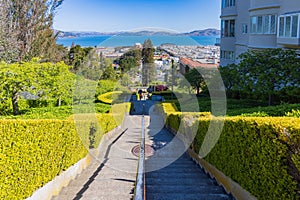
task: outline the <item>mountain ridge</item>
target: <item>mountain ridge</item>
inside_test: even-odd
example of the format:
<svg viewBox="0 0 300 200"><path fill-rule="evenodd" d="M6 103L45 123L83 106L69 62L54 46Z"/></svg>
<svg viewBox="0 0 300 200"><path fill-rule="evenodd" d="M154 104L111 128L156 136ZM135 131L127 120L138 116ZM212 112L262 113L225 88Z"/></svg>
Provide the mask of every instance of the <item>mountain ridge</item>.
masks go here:
<svg viewBox="0 0 300 200"><path fill-rule="evenodd" d="M208 29L200 30L196 30L189 32L183 33L179 33L163 31L154 31L144 30L133 32L128 31L118 32L97 32L93 31L89 32L79 31L63 31L55 30L55 33L58 34L58 37L63 38L85 37L92 36L112 36L116 35L125 36L219 36L220 34L220 30L212 28L206 28Z"/></svg>

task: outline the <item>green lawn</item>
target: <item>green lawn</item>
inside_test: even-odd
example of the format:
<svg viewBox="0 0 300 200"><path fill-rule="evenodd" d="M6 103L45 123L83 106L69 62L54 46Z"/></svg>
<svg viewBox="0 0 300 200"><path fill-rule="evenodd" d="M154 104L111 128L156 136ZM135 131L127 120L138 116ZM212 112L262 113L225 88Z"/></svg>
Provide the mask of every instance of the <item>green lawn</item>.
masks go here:
<svg viewBox="0 0 300 200"><path fill-rule="evenodd" d="M11 115L0 115L0 119L66 119L71 115L75 113L83 113L89 112L104 113L109 112L110 108L111 110L111 105L109 105L101 103L97 103L95 104L83 104L74 106L74 107L70 106L52 107L32 108L21 110L22 114L17 116Z"/></svg>
<svg viewBox="0 0 300 200"><path fill-rule="evenodd" d="M268 106L266 102L259 102L261 101L242 99L244 100L230 99L226 99L227 108L226 115L229 116L254 116L252 117L259 116L292 116L299 117L300 109L300 104L284 104L273 106ZM208 97L198 97L199 111L202 112L211 112L211 99ZM181 103L185 109L181 111L187 111L192 112L197 110L197 108L191 101L187 100ZM178 101L174 101L177 107L181 109L180 103ZM220 103L221 105L225 101L217 101L216 104Z"/></svg>

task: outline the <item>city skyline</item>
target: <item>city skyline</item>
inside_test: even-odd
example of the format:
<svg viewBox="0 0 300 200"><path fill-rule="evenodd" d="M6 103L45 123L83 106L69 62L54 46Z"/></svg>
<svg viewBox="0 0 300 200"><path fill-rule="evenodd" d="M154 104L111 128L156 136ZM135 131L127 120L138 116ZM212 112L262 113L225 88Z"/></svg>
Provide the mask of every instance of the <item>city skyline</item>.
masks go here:
<svg viewBox="0 0 300 200"><path fill-rule="evenodd" d="M196 30L201 30L211 28L220 29L220 4L219 0L204 1L204 0L148 0L128 0L124 1L120 0L91 0L87 1L79 0L65 0L61 8L58 10L54 19L54 23L53 28L58 30L67 31L90 31L105 32L130 31L139 29L152 28L177 32L188 32Z"/></svg>

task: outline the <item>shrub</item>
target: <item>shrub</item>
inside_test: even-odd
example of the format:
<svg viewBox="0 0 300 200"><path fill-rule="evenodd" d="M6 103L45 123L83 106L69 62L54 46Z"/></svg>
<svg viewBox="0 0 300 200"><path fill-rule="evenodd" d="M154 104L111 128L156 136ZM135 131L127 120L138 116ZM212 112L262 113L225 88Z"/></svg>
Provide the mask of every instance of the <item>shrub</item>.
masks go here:
<svg viewBox="0 0 300 200"><path fill-rule="evenodd" d="M296 118L282 118L242 117L227 117L225 121L224 127L221 135L217 143L209 154L204 158L209 162L216 167L226 175L235 181L259 199L298 199L297 192L297 184L299 184L300 158L299 150L300 132L300 119ZM221 120L223 119L204 117L199 120L199 123L195 123L192 128L198 132L192 145L198 153L207 133L211 120ZM167 114L166 124L177 130L185 113L172 112Z"/></svg>
<svg viewBox="0 0 300 200"><path fill-rule="evenodd" d="M37 108L33 108L29 109L29 108L25 110L21 110L22 115L6 115L0 116L0 118L5 119L67 119L72 113L72 107L70 106L62 106L60 107L51 107Z"/></svg>
<svg viewBox="0 0 300 200"><path fill-rule="evenodd" d="M296 117L300 118L300 110L295 110L293 108L291 112L287 112L286 115L286 116L291 117Z"/></svg>
<svg viewBox="0 0 300 200"><path fill-rule="evenodd" d="M178 110L177 106L173 103L162 103L162 106L165 113L177 112Z"/></svg>
<svg viewBox="0 0 300 200"><path fill-rule="evenodd" d="M0 175L0 199L24 199L32 195L33 192L44 185L65 170L87 155L87 148L93 148L99 145L103 134L111 130L123 122L119 119L125 116L121 111L116 114L77 114L73 115L66 120L1 120L0 123ZM128 108L123 105L123 110Z"/></svg>
<svg viewBox="0 0 300 200"><path fill-rule="evenodd" d="M106 133L113 129L119 125L120 125L115 118L115 116L111 114L97 114L92 113L88 114L75 114L71 116L70 116L69 120L74 121L75 126L78 134L83 143L83 145L87 148L94 148L98 146L104 133ZM90 139L91 135L94 139L93 143L92 145Z"/></svg>
<svg viewBox="0 0 300 200"><path fill-rule="evenodd" d="M112 92L108 92L98 96L97 99L101 102L107 104L112 104L114 99L118 99L120 97L118 96L122 94L122 91L114 91Z"/></svg>
<svg viewBox="0 0 300 200"><path fill-rule="evenodd" d="M164 85L158 85L156 86L155 87L155 91L164 91L168 90L168 87Z"/></svg>
<svg viewBox="0 0 300 200"><path fill-rule="evenodd" d="M71 121L45 120L2 120L0 123L1 146L0 153L0 199L24 199L30 196L37 189L53 179L53 178L85 156L87 152L77 134L74 125Z"/></svg>
<svg viewBox="0 0 300 200"><path fill-rule="evenodd" d="M270 116L285 116L290 112L294 112L291 110L296 110L300 108L300 105L298 104L280 104L282 105L273 106L261 107L243 108L232 110L228 110L227 114L231 116L239 115L246 116L255 116L259 117L259 116L263 117Z"/></svg>
<svg viewBox="0 0 300 200"><path fill-rule="evenodd" d="M108 93L109 92L117 91L121 91L125 88L118 83L118 82L111 80L100 80L98 83L98 85L96 89L96 97L97 97L102 94Z"/></svg>

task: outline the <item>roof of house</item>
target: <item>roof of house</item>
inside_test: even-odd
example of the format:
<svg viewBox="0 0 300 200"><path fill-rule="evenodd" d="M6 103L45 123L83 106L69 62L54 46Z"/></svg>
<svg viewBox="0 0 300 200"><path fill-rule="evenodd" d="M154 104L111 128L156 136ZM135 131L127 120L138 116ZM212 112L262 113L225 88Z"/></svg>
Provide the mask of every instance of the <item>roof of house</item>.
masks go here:
<svg viewBox="0 0 300 200"><path fill-rule="evenodd" d="M191 68L206 67L218 67L219 65L220 64L208 63L201 63L197 61L195 61L189 58L182 57L181 59L180 57L180 63L185 64L183 65L187 65Z"/></svg>

